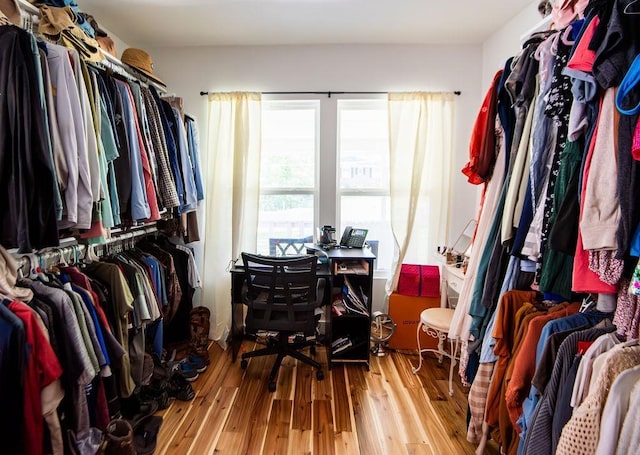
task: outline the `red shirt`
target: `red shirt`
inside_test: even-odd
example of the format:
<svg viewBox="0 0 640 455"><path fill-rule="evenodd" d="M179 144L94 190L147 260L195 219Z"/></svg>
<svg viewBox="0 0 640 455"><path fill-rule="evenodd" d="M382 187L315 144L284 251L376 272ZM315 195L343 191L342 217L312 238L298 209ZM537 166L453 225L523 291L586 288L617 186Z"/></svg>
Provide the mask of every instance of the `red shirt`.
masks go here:
<svg viewBox="0 0 640 455"><path fill-rule="evenodd" d="M43 453L43 443L44 435L41 396L42 389L60 377L62 373L62 368L50 344L40 326L32 309L23 303L14 301L7 306L24 324L26 349L26 357L24 377L24 409L23 444L26 453L35 455Z"/></svg>
<svg viewBox="0 0 640 455"><path fill-rule="evenodd" d="M495 124L497 111L497 101L498 85L502 77L503 70L499 70L495 75L492 83L484 99L473 128L470 141L469 154L470 158L468 163L464 167L461 172L468 177L469 183L476 184L480 184L486 182L491 176L496 158Z"/></svg>

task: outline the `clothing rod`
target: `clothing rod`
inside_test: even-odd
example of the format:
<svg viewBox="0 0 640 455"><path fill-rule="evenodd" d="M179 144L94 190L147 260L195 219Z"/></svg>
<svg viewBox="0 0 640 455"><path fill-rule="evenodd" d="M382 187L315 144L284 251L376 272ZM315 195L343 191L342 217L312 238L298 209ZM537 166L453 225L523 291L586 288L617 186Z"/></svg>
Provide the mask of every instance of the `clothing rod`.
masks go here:
<svg viewBox="0 0 640 455"><path fill-rule="evenodd" d="M97 63L101 66L113 69L117 73L129 78L134 81L142 82L155 87L158 92L166 94L168 88L156 83L131 66L123 62L119 59L113 56L107 52L103 52L104 60Z"/></svg>
<svg viewBox="0 0 640 455"><path fill-rule="evenodd" d="M260 94L267 95L326 95L330 98L332 95L353 94L357 95L372 94L387 94L390 92L372 91L342 91L338 92L330 91L283 91L279 92L263 92ZM201 91L199 95L203 96L210 94L208 91ZM462 91L452 91L456 95L461 95Z"/></svg>
<svg viewBox="0 0 640 455"><path fill-rule="evenodd" d="M120 241L128 240L147 235L153 234L158 232L157 227L153 226L145 226L143 227L133 228L129 230L123 230L118 232L114 232L112 237L108 238L104 244L108 244ZM100 246L100 244L96 244L95 246Z"/></svg>

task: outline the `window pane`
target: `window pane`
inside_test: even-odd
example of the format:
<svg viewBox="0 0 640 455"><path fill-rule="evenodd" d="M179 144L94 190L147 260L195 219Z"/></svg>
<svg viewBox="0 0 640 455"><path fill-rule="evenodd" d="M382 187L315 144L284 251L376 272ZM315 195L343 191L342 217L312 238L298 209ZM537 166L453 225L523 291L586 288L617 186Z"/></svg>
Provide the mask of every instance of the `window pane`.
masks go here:
<svg viewBox="0 0 640 455"><path fill-rule="evenodd" d="M340 189L383 189L388 190L389 185L388 130L388 120L386 102L379 100L360 101L340 100L339 105L339 141L340 163Z"/></svg>
<svg viewBox="0 0 640 455"><path fill-rule="evenodd" d="M317 108L313 102L295 103L273 102L266 103L263 109L262 125L261 188L313 188L315 181L315 172Z"/></svg>
<svg viewBox="0 0 640 455"><path fill-rule="evenodd" d="M371 244L377 256L376 270L389 270L393 259L394 245L390 225L388 117L386 100L339 100L338 105L338 142L340 223L342 227L350 226L368 229L367 241Z"/></svg>
<svg viewBox="0 0 640 455"><path fill-rule="evenodd" d="M341 199L341 213L342 227L341 234L345 226L349 226L368 229L367 242L372 243L377 240L377 254L376 269L390 270L393 257L394 244L389 222L390 216L390 198L387 196L343 196Z"/></svg>
<svg viewBox="0 0 640 455"><path fill-rule="evenodd" d="M260 208L258 228L258 254L273 254L269 248L269 239L287 239L294 238L298 239L313 236L313 195L261 195L260 200Z"/></svg>
<svg viewBox="0 0 640 455"><path fill-rule="evenodd" d="M300 239L313 236L314 208L316 177L316 161L318 141L318 120L319 104L318 100L290 101L263 101L261 168L261 190L258 225L257 251L262 254L275 254L270 247L269 239Z"/></svg>

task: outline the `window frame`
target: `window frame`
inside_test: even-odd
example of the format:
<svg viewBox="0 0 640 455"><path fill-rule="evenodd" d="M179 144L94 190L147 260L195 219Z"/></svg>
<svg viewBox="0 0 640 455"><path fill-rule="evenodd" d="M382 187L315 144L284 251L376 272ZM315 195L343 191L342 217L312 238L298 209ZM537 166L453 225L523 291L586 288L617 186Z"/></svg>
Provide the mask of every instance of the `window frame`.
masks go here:
<svg viewBox="0 0 640 455"><path fill-rule="evenodd" d="M338 241L342 233L340 198L344 196L356 196L361 195L390 197L389 189L348 189L342 190L339 186L339 113L338 102L342 100L350 100L368 102L373 100L386 101L387 94L337 94L333 93L329 96L323 93L313 94L306 94L287 93L262 95L263 104L277 102L270 107L277 105L279 109L284 109L299 105L303 107L305 102L317 102L316 129L316 155L315 184L313 189L283 188L260 188L260 196L273 195L287 195L292 194L313 195L314 211L314 219L312 225L316 227L326 225L336 226L336 236ZM376 272L388 273L389 269L377 269ZM317 236L314 228L313 236Z"/></svg>

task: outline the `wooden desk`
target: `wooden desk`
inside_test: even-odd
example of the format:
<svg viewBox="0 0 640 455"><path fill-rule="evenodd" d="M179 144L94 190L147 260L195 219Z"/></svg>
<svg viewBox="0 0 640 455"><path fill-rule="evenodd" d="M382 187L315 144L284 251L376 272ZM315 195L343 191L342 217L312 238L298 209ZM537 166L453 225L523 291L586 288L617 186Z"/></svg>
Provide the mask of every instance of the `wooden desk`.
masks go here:
<svg viewBox="0 0 640 455"><path fill-rule="evenodd" d="M442 295L442 307L447 307L455 309L457 305L458 298L463 285L464 279L465 276L461 267L456 267L455 264L445 264L442 268L443 271L442 276L442 285L443 290Z"/></svg>
<svg viewBox="0 0 640 455"><path fill-rule="evenodd" d="M308 253L327 257L327 263L319 263L316 272L318 278L326 280L324 288L323 301L322 305L330 305L332 296L333 270L335 264L344 261L362 259L370 262L370 278L372 277L373 269L373 262L376 256L367 249L351 248L336 248L329 250L320 250L313 245L309 245ZM235 266L230 270L231 276L231 298L232 312L231 328L228 341L231 346L232 352L232 360L235 361L245 334L244 320L245 318L245 309L243 299L243 288L245 280L244 268L241 264L240 266ZM369 284L369 288L367 293L369 298L369 310L371 307L371 284Z"/></svg>
<svg viewBox="0 0 640 455"><path fill-rule="evenodd" d="M457 268L455 263L451 264L447 264L445 256L439 253L434 256L436 261L440 268L441 282L440 290L441 292L441 308L455 308L457 304L459 293L461 292L465 276L464 270L461 263Z"/></svg>

